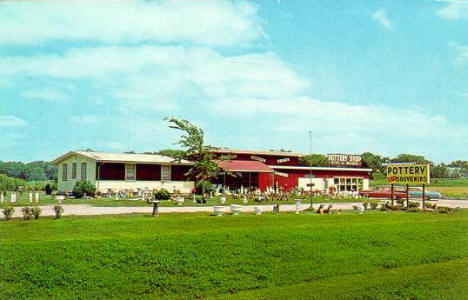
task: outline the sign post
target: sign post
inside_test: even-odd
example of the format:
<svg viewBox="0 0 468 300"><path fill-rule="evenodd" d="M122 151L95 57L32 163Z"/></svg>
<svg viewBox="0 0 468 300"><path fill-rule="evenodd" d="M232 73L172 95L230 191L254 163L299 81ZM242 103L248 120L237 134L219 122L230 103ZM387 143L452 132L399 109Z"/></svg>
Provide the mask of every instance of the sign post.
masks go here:
<svg viewBox="0 0 468 300"><path fill-rule="evenodd" d="M409 208L409 185L422 185L422 199L423 209L425 209L425 185L430 183L430 164L408 163L403 163L401 164L391 164L386 166L387 180L391 184L392 188L392 206L393 204L393 194L394 184L406 184L406 194L407 208Z"/></svg>
<svg viewBox="0 0 468 300"><path fill-rule="evenodd" d="M391 184L391 205L393 209L394 203L394 184Z"/></svg>
<svg viewBox="0 0 468 300"><path fill-rule="evenodd" d="M423 184L422 187L422 202L423 210L427 209L426 208L425 201L425 184Z"/></svg>
<svg viewBox="0 0 468 300"><path fill-rule="evenodd" d="M409 184L406 184L406 200L407 208L409 208Z"/></svg>

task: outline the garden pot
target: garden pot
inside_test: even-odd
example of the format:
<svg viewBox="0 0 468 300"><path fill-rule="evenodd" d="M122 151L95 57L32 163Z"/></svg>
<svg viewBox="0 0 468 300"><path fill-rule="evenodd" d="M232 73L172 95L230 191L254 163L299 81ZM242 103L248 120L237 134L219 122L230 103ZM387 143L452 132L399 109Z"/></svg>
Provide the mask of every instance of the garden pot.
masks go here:
<svg viewBox="0 0 468 300"><path fill-rule="evenodd" d="M178 197L177 196L176 201L180 207L181 205L182 207L183 202L184 204L185 199L182 197Z"/></svg>
<svg viewBox="0 0 468 300"><path fill-rule="evenodd" d="M55 197L57 201L59 204L63 204L63 202L65 198L65 196L59 195Z"/></svg>
<svg viewBox="0 0 468 300"><path fill-rule="evenodd" d="M237 204L232 204L231 207L231 211L233 215L237 215L241 212L242 206Z"/></svg>
<svg viewBox="0 0 468 300"><path fill-rule="evenodd" d="M260 206L255 206L254 209L256 215L261 215L262 213L262 207Z"/></svg>
<svg viewBox="0 0 468 300"><path fill-rule="evenodd" d="M295 199L295 205L296 203L295 210L296 208L295 213L298 214L299 214L301 202L302 202L302 199Z"/></svg>
<svg viewBox="0 0 468 300"><path fill-rule="evenodd" d="M364 208L363 206L359 206L357 207L357 211L359 214L363 214L365 209Z"/></svg>
<svg viewBox="0 0 468 300"><path fill-rule="evenodd" d="M224 206L216 206L212 207L214 208L214 214L217 216L222 216L222 215L224 212Z"/></svg>
<svg viewBox="0 0 468 300"><path fill-rule="evenodd" d="M227 197L224 196L220 197L220 202L221 204L225 204L226 202L226 198Z"/></svg>

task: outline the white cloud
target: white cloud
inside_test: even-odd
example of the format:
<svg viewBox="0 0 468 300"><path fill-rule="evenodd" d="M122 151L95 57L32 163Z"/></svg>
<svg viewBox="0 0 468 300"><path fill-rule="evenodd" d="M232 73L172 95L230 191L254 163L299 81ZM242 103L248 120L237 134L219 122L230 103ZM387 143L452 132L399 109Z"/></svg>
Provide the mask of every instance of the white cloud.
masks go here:
<svg viewBox="0 0 468 300"><path fill-rule="evenodd" d="M85 113L70 118L74 125L93 125L93 131L75 134L79 126L69 127L66 136L74 146L78 144L122 150L152 150L155 141L168 141L175 136L160 120L161 116L174 113L196 121L202 121L208 131L221 126L218 122L226 122L224 132L212 137L213 142L221 141L227 146L234 146L230 141L239 141L241 147L257 146L258 141L267 140L279 147L294 147L303 143L302 133L312 127L317 137L315 142L330 151L361 151L363 147L384 153L409 149L423 149L429 152L440 143L459 153L468 147L468 130L466 126L453 124L442 116L417 110L374 105L357 105L313 99L310 95L310 82L298 74L273 51L244 53L217 50L219 45L238 50L237 46L255 41L264 35L254 6L241 2L133 2L128 4L96 2L78 7L73 3L66 7L64 2L50 2L45 5L50 11L30 3L0 4L1 8L8 8L9 13L0 12L0 35L0 43L38 43L58 39L94 41L119 45L66 48L63 53L46 53L28 56L2 56L1 79L9 81L9 89L16 84L19 88L23 81L39 79L52 87L22 92L22 97L55 100L77 92L78 100L82 91L93 105L86 106L85 101L76 106ZM393 26L383 10L379 10L373 16L374 20L390 30ZM21 124L21 119L15 120L13 116L6 116L0 124ZM8 29L23 22L28 26L18 26L18 36L13 36ZM132 42L148 40L153 42L137 46ZM63 82L71 84L70 90L60 88ZM27 10L36 7L35 15ZM68 8L79 9L67 14ZM30 17L31 24L24 21Z"/></svg>
<svg viewBox="0 0 468 300"><path fill-rule="evenodd" d="M0 115L0 127L19 127L28 125L28 122L22 119L12 115Z"/></svg>
<svg viewBox="0 0 468 300"><path fill-rule="evenodd" d="M41 90L33 90L27 91L20 93L20 96L24 98L39 100L51 101L52 102L58 102L62 101L67 98L66 97L61 91L50 89L45 89Z"/></svg>
<svg viewBox="0 0 468 300"><path fill-rule="evenodd" d="M114 1L110 2L96 1L91 1L84 3L80 1L44 1L4 2L0 4L0 44L37 44L46 41L62 40L79 41L94 41L106 43L131 43L153 41L164 43L190 43L203 45L228 46L246 44L265 36L259 23L256 6L246 2L216 1L190 1Z"/></svg>
<svg viewBox="0 0 468 300"><path fill-rule="evenodd" d="M108 98L101 98L101 106L106 107L107 117L77 116L72 121L79 124L95 124L95 134L109 135L109 139L101 143L116 142L121 139L125 141L128 149L144 146L149 150L153 139L163 136L167 139L172 135L161 129L156 130L157 126L165 127L157 119L172 112L194 114L197 110L206 111L206 118L222 118L228 121L230 126L252 136L252 129L238 129L250 123L263 138L278 136L299 136L301 132L313 128L318 136L317 141L325 148L336 151L360 151L363 146L384 153L390 149L395 151L424 149L430 152L433 145L438 143L451 144L453 149L463 149L468 147L468 127L450 123L444 117L413 109L404 109L373 105L355 105L339 102L331 102L311 98L308 94L309 82L300 76L272 52L254 53L226 56L215 50L203 47L165 46L72 48L60 56L5 57L1 71L3 77L13 78L24 73L30 77L47 78L72 81L90 80L96 89L109 94ZM163 112L155 118L138 116L147 112ZM115 124L110 127L101 124ZM254 134L251 139L260 137ZM209 129L213 124L207 123Z"/></svg>
<svg viewBox="0 0 468 300"><path fill-rule="evenodd" d="M393 28L393 25L389 18L384 10L378 10L372 15L372 19L377 22L381 25L387 29L389 29Z"/></svg>
<svg viewBox="0 0 468 300"><path fill-rule="evenodd" d="M300 136L311 128L316 133L315 142L325 148L336 151L344 149L353 149L358 152L370 149L384 153L390 151L403 151L412 147L416 151L434 152L434 147L440 147L445 144L450 144L453 149L463 149L468 147L468 126L452 124L444 117L417 110L402 109L379 105L355 105L339 102L329 102L305 97L287 98L289 99L241 98L225 99L214 104L212 108L215 115L220 115L238 124L246 123L251 125L258 116L262 116L262 126L268 128L269 137L287 135L291 140L295 136Z"/></svg>
<svg viewBox="0 0 468 300"><path fill-rule="evenodd" d="M448 1L452 3L450 3L445 6L437 11L437 14L441 17L448 20L456 20L464 18L468 18L468 1Z"/></svg>
<svg viewBox="0 0 468 300"><path fill-rule="evenodd" d="M108 91L113 99L119 101L121 110L125 111L130 110L176 111L179 107L179 99L194 98L224 98L233 95L259 97L277 97L295 95L307 88L309 83L300 77L274 54L270 52L231 56L224 56L212 49L196 47L156 46L141 46L139 47L114 47L76 48L68 50L62 56L48 55L5 57L0 73L4 78L26 75L31 77L73 80L92 80L98 89Z"/></svg>

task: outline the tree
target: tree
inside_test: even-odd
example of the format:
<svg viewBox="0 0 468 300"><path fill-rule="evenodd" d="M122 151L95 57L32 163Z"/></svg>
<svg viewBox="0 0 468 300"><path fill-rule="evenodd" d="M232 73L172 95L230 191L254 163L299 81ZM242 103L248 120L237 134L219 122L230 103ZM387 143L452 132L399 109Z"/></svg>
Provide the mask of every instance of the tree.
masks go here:
<svg viewBox="0 0 468 300"><path fill-rule="evenodd" d="M405 163L409 163L413 162L418 163L430 163L430 161L425 159L425 157L424 156L409 154L400 154L395 158L391 159L391 162Z"/></svg>
<svg viewBox="0 0 468 300"><path fill-rule="evenodd" d="M157 151L156 154L157 154L170 157L176 159L185 159L186 157L186 153L184 150L172 149L162 149L164 150Z"/></svg>
<svg viewBox="0 0 468 300"><path fill-rule="evenodd" d="M448 177L449 174L447 166L443 163L442 163L438 165L432 165L430 170L431 172L431 177L436 178L444 178Z"/></svg>
<svg viewBox="0 0 468 300"><path fill-rule="evenodd" d="M383 160L381 156L368 152L366 152L361 155L362 161L365 167L371 168L373 173L384 173Z"/></svg>
<svg viewBox="0 0 468 300"><path fill-rule="evenodd" d="M321 154L313 154L305 156L299 158L300 163L307 166L324 166L328 165L328 161L327 157Z"/></svg>
<svg viewBox="0 0 468 300"><path fill-rule="evenodd" d="M220 168L214 159L214 155L210 152L215 148L205 144L204 137L204 131L200 128L194 125L187 120L180 119L171 117L172 118L165 118L165 120L172 124L168 127L185 132L180 137L179 141L176 143L186 149L185 153L185 157L189 158L194 164L188 171L186 175L195 179L198 185L202 186L202 193L204 198L206 184L211 176L221 169Z"/></svg>
<svg viewBox="0 0 468 300"><path fill-rule="evenodd" d="M447 167L456 167L461 168L468 169L468 161L456 160L458 161L454 161L447 165Z"/></svg>

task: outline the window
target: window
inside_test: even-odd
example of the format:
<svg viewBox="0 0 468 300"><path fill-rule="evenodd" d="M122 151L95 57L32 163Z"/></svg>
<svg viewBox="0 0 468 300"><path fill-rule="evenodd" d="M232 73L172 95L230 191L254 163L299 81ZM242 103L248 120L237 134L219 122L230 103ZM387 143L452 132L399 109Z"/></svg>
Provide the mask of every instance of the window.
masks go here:
<svg viewBox="0 0 468 300"><path fill-rule="evenodd" d="M134 164L126 164L125 180L136 180L136 165Z"/></svg>
<svg viewBox="0 0 468 300"><path fill-rule="evenodd" d="M68 166L66 163L62 165L62 181L66 181L67 179L67 172Z"/></svg>
<svg viewBox="0 0 468 300"><path fill-rule="evenodd" d="M358 191L363 189L363 178L359 178L353 177L355 178L349 177L341 177L337 178L334 178L334 182L338 191L343 191L341 192L348 191Z"/></svg>
<svg viewBox="0 0 468 300"><path fill-rule="evenodd" d="M162 165L161 168L161 180L164 181L170 181L171 179L171 166L167 165Z"/></svg>
<svg viewBox="0 0 468 300"><path fill-rule="evenodd" d="M81 162L81 180L86 180L87 178L87 165L84 161L82 164Z"/></svg>
<svg viewBox="0 0 468 300"><path fill-rule="evenodd" d="M72 163L72 179L76 179L77 177L77 165L76 163Z"/></svg>

